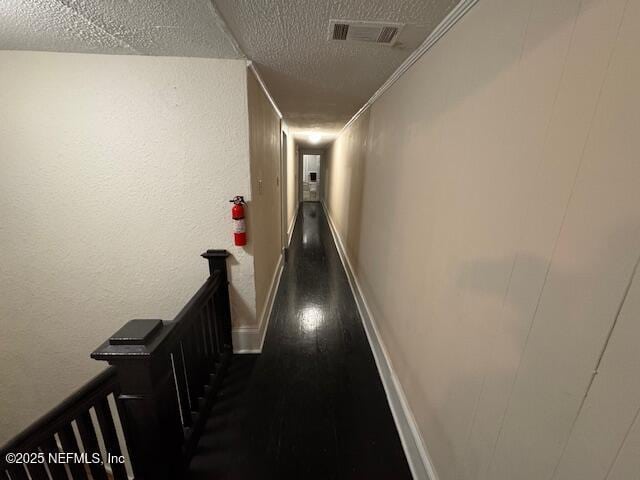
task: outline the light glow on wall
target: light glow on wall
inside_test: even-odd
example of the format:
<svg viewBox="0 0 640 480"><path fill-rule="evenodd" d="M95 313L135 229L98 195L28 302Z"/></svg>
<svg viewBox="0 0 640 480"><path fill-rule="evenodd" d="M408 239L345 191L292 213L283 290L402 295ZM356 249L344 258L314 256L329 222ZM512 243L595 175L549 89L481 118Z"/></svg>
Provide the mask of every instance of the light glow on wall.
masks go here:
<svg viewBox="0 0 640 480"><path fill-rule="evenodd" d="M322 139L322 135L319 133L311 133L308 138L309 138L309 141L313 144L319 144Z"/></svg>

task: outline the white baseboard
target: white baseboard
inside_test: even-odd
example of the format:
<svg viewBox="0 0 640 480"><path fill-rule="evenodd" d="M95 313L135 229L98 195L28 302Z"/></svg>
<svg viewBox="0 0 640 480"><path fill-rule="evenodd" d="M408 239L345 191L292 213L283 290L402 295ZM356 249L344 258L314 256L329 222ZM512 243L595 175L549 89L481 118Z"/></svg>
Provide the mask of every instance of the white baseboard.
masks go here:
<svg viewBox="0 0 640 480"><path fill-rule="evenodd" d="M347 275L364 327L386 394L387 398L413 478L417 480L438 480L438 476L420 433L401 384L394 370L385 346L377 328L375 320L362 293L361 288L341 238L323 200L321 201L341 260Z"/></svg>
<svg viewBox="0 0 640 480"><path fill-rule="evenodd" d="M288 228L287 235L287 247L291 246L290 245L294 229L296 224L300 206L300 202L298 202L292 221Z"/></svg>
<svg viewBox="0 0 640 480"><path fill-rule="evenodd" d="M284 259L281 254L272 280L266 302L266 307L262 316L259 320L259 326L253 327L237 327L232 330L232 338L234 349L234 353L241 354L248 353L261 353L276 294L279 286L281 276L284 266ZM287 236L287 248L290 244L291 240L299 212L300 203L298 203L291 224L288 229Z"/></svg>
<svg viewBox="0 0 640 480"><path fill-rule="evenodd" d="M234 353L239 354L260 353L261 351L259 347L260 343L260 329L257 327L237 327L232 329L232 335L233 349Z"/></svg>
<svg viewBox="0 0 640 480"><path fill-rule="evenodd" d="M258 326L252 327L237 327L232 329L233 352L237 354L261 353L266 333L277 291L279 286L284 265L282 253L278 261L269 289L262 315L259 319Z"/></svg>

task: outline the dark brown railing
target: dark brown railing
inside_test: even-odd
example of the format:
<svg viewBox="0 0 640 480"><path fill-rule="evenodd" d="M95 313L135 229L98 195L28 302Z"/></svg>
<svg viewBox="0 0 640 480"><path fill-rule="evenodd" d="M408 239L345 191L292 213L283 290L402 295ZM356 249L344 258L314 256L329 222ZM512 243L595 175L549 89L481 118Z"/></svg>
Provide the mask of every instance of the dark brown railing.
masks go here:
<svg viewBox="0 0 640 480"><path fill-rule="evenodd" d="M7 444L2 451L0 473L13 480L32 478L68 479L67 472L74 479L89 479L100 480L109 478L146 480L181 479L192 456L232 354L231 323L226 260L228 253L223 250L210 250L201 255L209 261L210 277L172 321L152 320L131 320L90 355L94 359L108 362L111 366L53 410ZM44 463L6 464L6 453L21 455L32 453L34 459L44 458ZM84 462L73 461L49 462L50 454L85 453ZM95 453L105 462L91 463ZM129 473L122 462L122 457L128 460Z"/></svg>
<svg viewBox="0 0 640 480"><path fill-rule="evenodd" d="M81 454L80 445L74 431L74 425L89 460L95 454L100 453L97 436L92 417L97 420L102 439L107 451L114 456L122 457L122 452L116 431L116 425L120 422L118 397L119 393L115 367L109 367L12 440L2 449L3 475L14 480L28 479L27 472L32 479L49 479L48 471L53 479L68 479L64 464L67 464L73 479L88 479L85 465L89 466L92 477L96 480L108 479L106 466L114 479L127 479L124 463L118 462L104 465L57 457L58 453Z"/></svg>

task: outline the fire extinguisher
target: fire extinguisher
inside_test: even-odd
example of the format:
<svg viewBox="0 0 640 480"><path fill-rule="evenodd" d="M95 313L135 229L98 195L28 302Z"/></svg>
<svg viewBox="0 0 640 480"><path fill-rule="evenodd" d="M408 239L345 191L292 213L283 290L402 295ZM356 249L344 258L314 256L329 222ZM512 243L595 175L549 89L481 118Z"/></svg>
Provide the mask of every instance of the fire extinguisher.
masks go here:
<svg viewBox="0 0 640 480"><path fill-rule="evenodd" d="M244 208L245 202L243 196L235 196L230 202L234 204L232 208L232 217L234 225L234 242L236 246L245 246L247 241Z"/></svg>

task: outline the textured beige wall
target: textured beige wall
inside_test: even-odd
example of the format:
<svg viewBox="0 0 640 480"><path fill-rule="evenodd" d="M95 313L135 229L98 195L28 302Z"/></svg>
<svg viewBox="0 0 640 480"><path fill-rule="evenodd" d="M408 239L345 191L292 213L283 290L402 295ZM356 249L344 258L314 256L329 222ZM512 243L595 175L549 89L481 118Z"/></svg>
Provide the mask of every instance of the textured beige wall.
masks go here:
<svg viewBox="0 0 640 480"><path fill-rule="evenodd" d="M634 269L640 253L640 96L636 87L640 84L640 2L624 0L482 0L371 108L369 118L363 117L337 140L330 155L326 204L343 240L441 480L637 479L640 454L640 358L638 322L640 315L640 279Z"/></svg>
<svg viewBox="0 0 640 480"><path fill-rule="evenodd" d="M257 318L261 320L265 312L270 286L280 258L282 245L281 231L281 197L279 176L281 159L280 155L281 133L280 119L266 96L252 71L248 70L247 76L251 178L252 200L248 208L249 216L251 243L250 248L254 256L256 301Z"/></svg>
<svg viewBox="0 0 640 480"><path fill-rule="evenodd" d="M85 55L0 51L0 57L0 285L0 443L44 413L106 365L89 359L89 353L130 318L173 318L207 277L207 264L198 255L208 248L227 248L232 252L231 275L234 322L239 325L255 323L255 300L252 258L240 248L233 247L228 199L235 194L250 193L245 62L161 57Z"/></svg>
<svg viewBox="0 0 640 480"><path fill-rule="evenodd" d="M362 200L365 174L367 139L370 113L368 109L364 114L355 121L339 138L325 154L324 177L324 193L325 203L328 207L333 221L340 233L344 245L352 261L357 261L359 249L361 232Z"/></svg>

